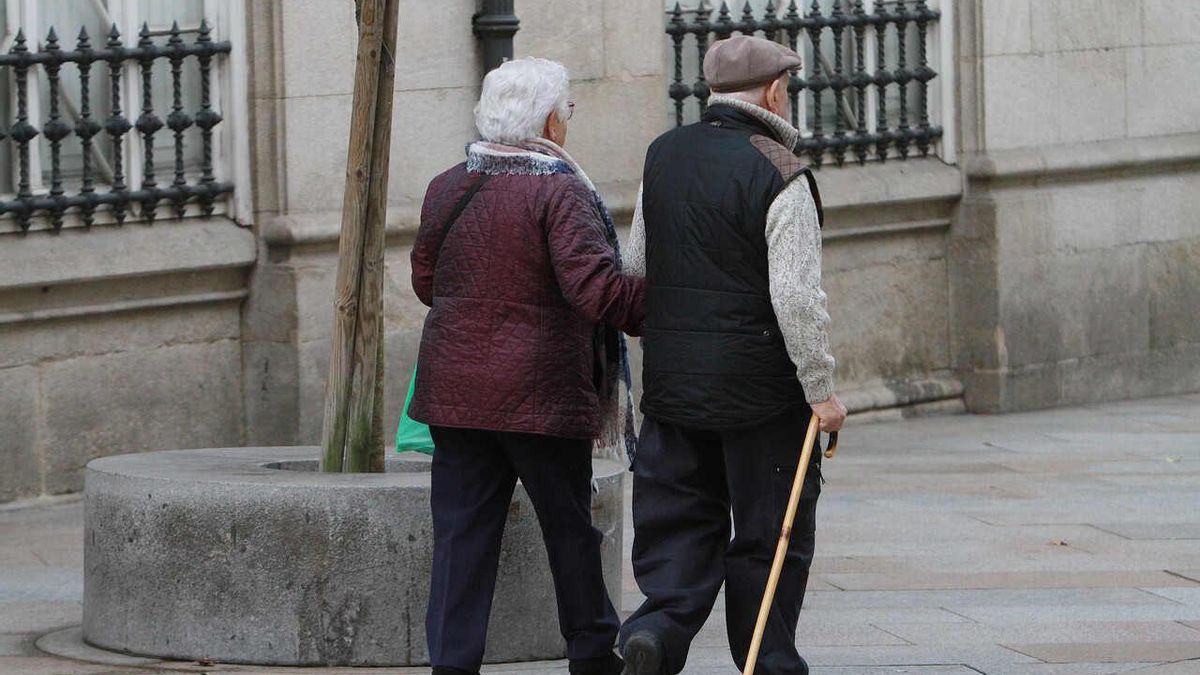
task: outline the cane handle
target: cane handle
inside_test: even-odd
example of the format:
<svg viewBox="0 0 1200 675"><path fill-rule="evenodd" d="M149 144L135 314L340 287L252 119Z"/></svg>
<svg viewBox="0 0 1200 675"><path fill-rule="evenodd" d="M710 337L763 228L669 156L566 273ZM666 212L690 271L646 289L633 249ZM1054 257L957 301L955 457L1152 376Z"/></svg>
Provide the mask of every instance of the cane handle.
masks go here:
<svg viewBox="0 0 1200 675"><path fill-rule="evenodd" d="M829 433L829 443L824 453L824 457L831 460L835 455L838 448L838 441L839 435L837 431Z"/></svg>

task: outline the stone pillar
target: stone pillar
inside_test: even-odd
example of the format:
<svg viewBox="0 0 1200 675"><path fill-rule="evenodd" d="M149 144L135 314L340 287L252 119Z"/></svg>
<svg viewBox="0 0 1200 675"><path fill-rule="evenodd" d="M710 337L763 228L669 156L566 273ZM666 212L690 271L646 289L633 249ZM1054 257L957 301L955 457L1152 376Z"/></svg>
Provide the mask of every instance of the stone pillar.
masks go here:
<svg viewBox="0 0 1200 675"><path fill-rule="evenodd" d="M966 190L953 233L952 302L957 330L955 355L971 410L997 412L1196 390L1200 385L1200 319L1178 308L1200 304L1196 280L1200 262L1200 222L1194 217L1200 204L1195 188L1200 157L1200 103L1194 95L1200 75L1193 65L1200 40L1171 7L1104 0L1084 7L1076 3L1014 3L1001 0L964 2L960 14L960 93Z"/></svg>

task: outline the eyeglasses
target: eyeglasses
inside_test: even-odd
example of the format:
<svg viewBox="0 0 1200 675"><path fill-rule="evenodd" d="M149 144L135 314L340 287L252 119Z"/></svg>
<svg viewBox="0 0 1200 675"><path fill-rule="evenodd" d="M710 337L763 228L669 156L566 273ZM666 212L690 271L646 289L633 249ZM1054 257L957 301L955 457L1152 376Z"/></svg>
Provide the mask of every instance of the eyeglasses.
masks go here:
<svg viewBox="0 0 1200 675"><path fill-rule="evenodd" d="M573 116L575 111L576 103L570 100L567 105L568 107L568 114L566 118L569 121Z"/></svg>

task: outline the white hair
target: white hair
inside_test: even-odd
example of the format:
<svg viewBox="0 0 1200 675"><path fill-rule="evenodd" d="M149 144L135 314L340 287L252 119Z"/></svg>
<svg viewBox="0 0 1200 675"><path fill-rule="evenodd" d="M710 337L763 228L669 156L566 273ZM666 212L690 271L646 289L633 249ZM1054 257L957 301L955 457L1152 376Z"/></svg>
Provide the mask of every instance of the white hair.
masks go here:
<svg viewBox="0 0 1200 675"><path fill-rule="evenodd" d="M569 77L566 68L557 62L539 58L528 57L506 62L486 75L483 82L481 95L475 110L476 127L484 140L501 143L516 143L541 136L546 120L552 112L558 112L560 119L565 120L568 114Z"/></svg>

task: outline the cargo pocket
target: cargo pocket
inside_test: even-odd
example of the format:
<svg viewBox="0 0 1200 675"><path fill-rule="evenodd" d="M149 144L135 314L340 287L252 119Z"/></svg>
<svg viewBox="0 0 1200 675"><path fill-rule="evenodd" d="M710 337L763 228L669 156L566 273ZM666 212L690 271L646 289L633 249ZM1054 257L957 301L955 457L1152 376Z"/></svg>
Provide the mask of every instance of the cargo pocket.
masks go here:
<svg viewBox="0 0 1200 675"><path fill-rule="evenodd" d="M795 476L796 464L786 465L776 464L773 468L773 493L776 502L781 508L787 506ZM822 474L820 453L818 448L814 448L814 453L805 476L805 480L801 495L801 501L814 500L819 497L824 479Z"/></svg>
<svg viewBox="0 0 1200 675"><path fill-rule="evenodd" d="M821 451L819 447L814 449L814 454L808 469L802 494L802 499L816 499L820 494L825 481L823 474L821 459Z"/></svg>

